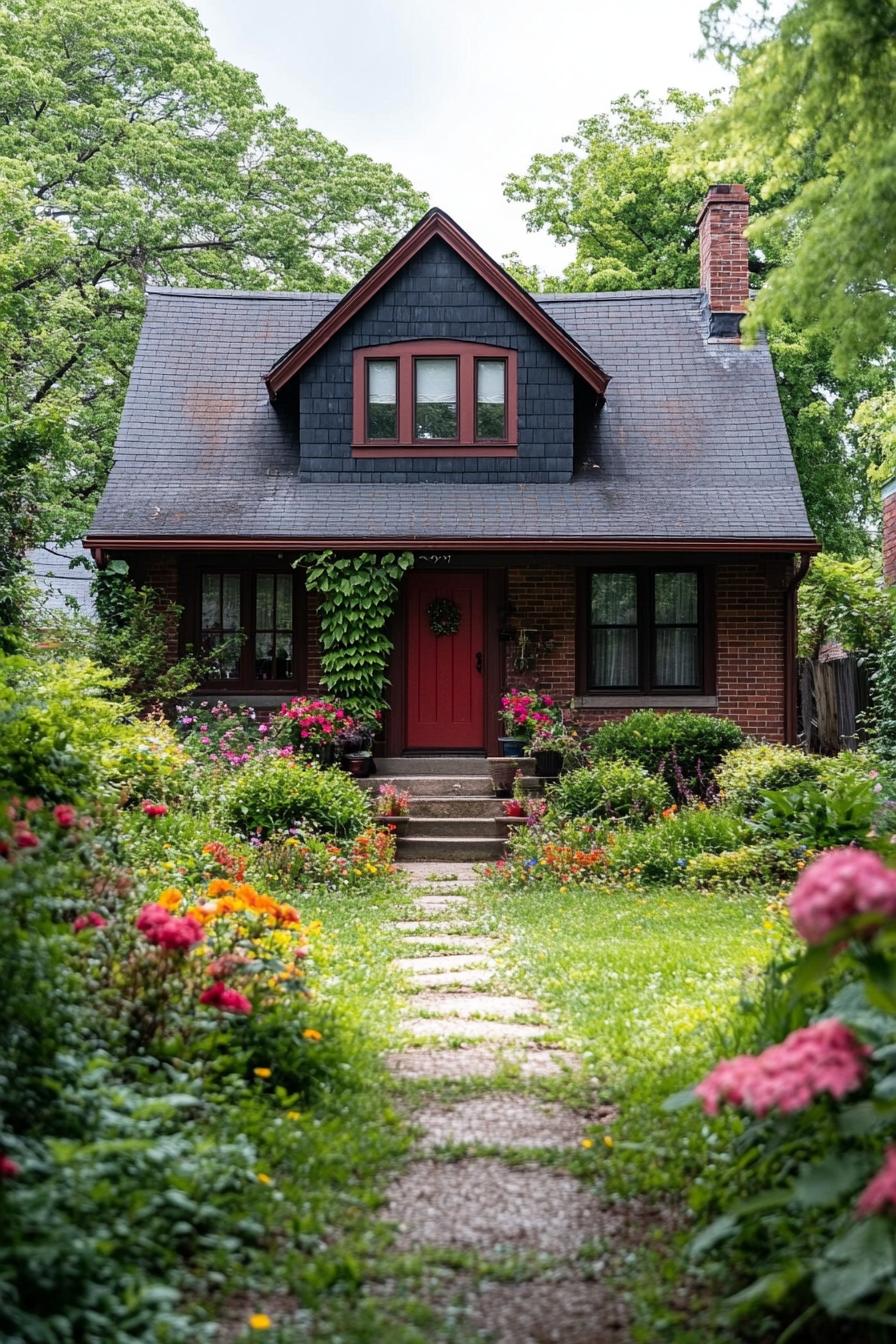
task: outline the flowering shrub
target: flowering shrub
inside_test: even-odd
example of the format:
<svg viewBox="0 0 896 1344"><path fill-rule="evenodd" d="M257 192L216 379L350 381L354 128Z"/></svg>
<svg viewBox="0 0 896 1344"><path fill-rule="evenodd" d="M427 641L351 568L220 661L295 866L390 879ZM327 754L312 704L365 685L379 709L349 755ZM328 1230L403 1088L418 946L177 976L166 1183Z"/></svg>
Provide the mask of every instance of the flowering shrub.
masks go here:
<svg viewBox="0 0 896 1344"><path fill-rule="evenodd" d="M552 724L562 723L562 716L551 695L541 695L537 691L512 688L503 694L500 703L499 717L507 734L531 743L537 733L543 732Z"/></svg>
<svg viewBox="0 0 896 1344"><path fill-rule="evenodd" d="M743 733L737 725L727 719L685 711L661 713L651 710L639 710L618 721L604 724L589 740L588 749L590 756L599 760L622 759L639 765L650 774L662 773L677 802L684 803L695 800L713 801L716 790L714 771L725 754L743 743Z"/></svg>
<svg viewBox="0 0 896 1344"><path fill-rule="evenodd" d="M648 775L642 767L619 760L608 760L599 766L579 769L562 776L550 790L549 801L552 811L562 820L584 819L625 821L633 825L644 824L671 804L671 796L662 778Z"/></svg>
<svg viewBox="0 0 896 1344"><path fill-rule="evenodd" d="M643 881L677 882L688 878L690 861L699 856L722 853L736 849L746 836L746 828L742 820L722 808L698 804L679 809L673 805L649 824L638 829L617 828L616 843L611 850L611 861L614 872L624 877L635 877Z"/></svg>
<svg viewBox="0 0 896 1344"><path fill-rule="evenodd" d="M263 839L277 831L287 831L292 827L315 831L340 838L350 838L361 831L369 817L369 801L348 775L336 770L321 770L315 763L289 757L262 757L250 762L230 779L223 800L223 809L226 820L245 834Z"/></svg>
<svg viewBox="0 0 896 1344"><path fill-rule="evenodd" d="M183 743L189 754L198 761L236 769L244 765L265 748L270 729L267 724L259 723L255 709L250 706L231 706L222 701L215 702L203 701L196 705L178 705L176 724L183 736Z"/></svg>
<svg viewBox="0 0 896 1344"><path fill-rule="evenodd" d="M609 848L613 841L605 828L586 822L558 824L547 817L540 818L535 814L530 825L515 828L509 839L506 858L485 867L484 876L499 887L527 887L535 883L554 882L562 886L579 885L601 880L606 876ZM529 800L534 804L542 800Z"/></svg>
<svg viewBox="0 0 896 1344"><path fill-rule="evenodd" d="M354 726L352 718L338 702L320 698L294 697L271 718L271 734L277 742L283 744L289 743L297 750L308 752L325 747L334 747L341 732L348 731Z"/></svg>
<svg viewBox="0 0 896 1344"><path fill-rule="evenodd" d="M833 1321L889 1321L896 1306L896 1150L883 1142L896 1120L896 874L869 851L852 848L823 853L799 878L788 901L794 929L807 945L800 959L771 970L768 984L782 1001L778 1014L765 1014L762 1021L794 1024L780 1040L762 1041L759 1052L721 1061L690 1093L669 1101L675 1107L696 1096L710 1117L726 1107L747 1116L730 1159L715 1166L716 1197L726 1211L700 1232L693 1244L694 1258L713 1259L715 1274L759 1275L749 1286L728 1300L728 1318L756 1315L762 1333L800 1322L816 1322L812 1339L834 1337Z"/></svg>

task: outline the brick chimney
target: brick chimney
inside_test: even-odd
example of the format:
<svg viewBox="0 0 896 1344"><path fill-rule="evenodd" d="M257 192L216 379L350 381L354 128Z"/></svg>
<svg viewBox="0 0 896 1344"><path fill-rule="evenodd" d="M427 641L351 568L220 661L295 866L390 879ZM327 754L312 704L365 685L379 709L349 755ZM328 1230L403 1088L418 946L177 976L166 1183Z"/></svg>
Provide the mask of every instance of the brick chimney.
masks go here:
<svg viewBox="0 0 896 1344"><path fill-rule="evenodd" d="M884 485L881 493L882 503L883 574L886 584L896 584L896 478Z"/></svg>
<svg viewBox="0 0 896 1344"><path fill-rule="evenodd" d="M742 184L717 184L709 188L698 218L700 261L700 285L706 297L710 337L739 340L740 319L747 309L749 294L748 248L745 233L749 215L749 195Z"/></svg>

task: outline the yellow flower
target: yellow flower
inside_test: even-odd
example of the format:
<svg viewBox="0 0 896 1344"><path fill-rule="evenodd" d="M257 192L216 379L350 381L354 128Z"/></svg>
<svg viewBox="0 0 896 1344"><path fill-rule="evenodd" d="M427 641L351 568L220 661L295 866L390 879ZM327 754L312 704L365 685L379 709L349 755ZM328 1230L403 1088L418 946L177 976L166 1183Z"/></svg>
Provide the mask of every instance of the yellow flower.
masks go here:
<svg viewBox="0 0 896 1344"><path fill-rule="evenodd" d="M288 1119L293 1121L297 1121L301 1119L301 1113L297 1111L293 1110L289 1110L286 1114Z"/></svg>
<svg viewBox="0 0 896 1344"><path fill-rule="evenodd" d="M167 871L171 871L175 868L175 864L171 861L167 861L160 864L161 868Z"/></svg>
<svg viewBox="0 0 896 1344"><path fill-rule="evenodd" d="M321 1033L315 1029L309 1028L304 1030L302 1034L305 1039L311 1041L320 1041L322 1037Z"/></svg>
<svg viewBox="0 0 896 1344"><path fill-rule="evenodd" d="M606 1147L610 1150L614 1145L614 1141L611 1135L608 1134L603 1136L603 1142Z"/></svg>
<svg viewBox="0 0 896 1344"><path fill-rule="evenodd" d="M266 1067L258 1067L253 1070L256 1077L263 1079L270 1078L272 1072L270 1068Z"/></svg>
<svg viewBox="0 0 896 1344"><path fill-rule="evenodd" d="M581 1141L581 1146L585 1149L591 1149L593 1146L593 1140L590 1138L583 1138Z"/></svg>
<svg viewBox="0 0 896 1344"><path fill-rule="evenodd" d="M249 1325L251 1329L258 1330L265 1330L270 1329L272 1325L272 1321L270 1317L263 1313L253 1313L249 1319Z"/></svg>
<svg viewBox="0 0 896 1344"><path fill-rule="evenodd" d="M260 1172L256 1173L258 1181L264 1185L268 1185L272 1183L272 1177L266 1173Z"/></svg>

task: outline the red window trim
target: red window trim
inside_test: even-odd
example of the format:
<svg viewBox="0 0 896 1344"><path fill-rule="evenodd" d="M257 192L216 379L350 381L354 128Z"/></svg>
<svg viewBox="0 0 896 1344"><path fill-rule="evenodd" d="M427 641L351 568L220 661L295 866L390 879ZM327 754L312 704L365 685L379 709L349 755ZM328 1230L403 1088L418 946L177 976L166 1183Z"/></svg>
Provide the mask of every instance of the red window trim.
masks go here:
<svg viewBox="0 0 896 1344"><path fill-rule="evenodd" d="M353 456L456 456L507 457L517 455L517 351L508 348L462 341L427 340L402 342L356 349L353 353ZM454 440L419 440L414 437L414 414L415 360L419 357L451 357L458 362L458 437ZM367 434L367 361L393 358L398 366L397 394L398 400L397 416L398 438L388 440L373 440ZM500 439L477 439L476 434L476 365L480 359L500 359L505 361L505 436Z"/></svg>

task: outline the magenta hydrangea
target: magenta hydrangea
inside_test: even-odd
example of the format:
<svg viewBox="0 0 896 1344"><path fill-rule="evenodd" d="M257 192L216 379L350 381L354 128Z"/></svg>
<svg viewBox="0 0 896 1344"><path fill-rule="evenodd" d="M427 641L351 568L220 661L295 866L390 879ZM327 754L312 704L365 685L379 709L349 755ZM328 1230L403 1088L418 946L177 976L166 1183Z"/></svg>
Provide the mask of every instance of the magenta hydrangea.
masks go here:
<svg viewBox="0 0 896 1344"><path fill-rule="evenodd" d="M876 1176L872 1179L859 1198L856 1207L856 1212L859 1216L866 1217L884 1213L896 1214L896 1146L889 1146L886 1152L884 1164Z"/></svg>
<svg viewBox="0 0 896 1344"><path fill-rule="evenodd" d="M723 1102L761 1117L774 1110L784 1114L802 1110L823 1093L839 1099L860 1086L865 1076L870 1047L860 1042L848 1028L837 1019L827 1019L794 1031L782 1042L755 1056L746 1055L720 1062L695 1089L706 1113L716 1115Z"/></svg>
<svg viewBox="0 0 896 1344"><path fill-rule="evenodd" d="M858 847L829 850L801 874L790 897L789 907L794 926L805 941L812 945L821 943L846 920L860 914L879 914L882 920L896 918L896 871L886 867L876 854Z"/></svg>

